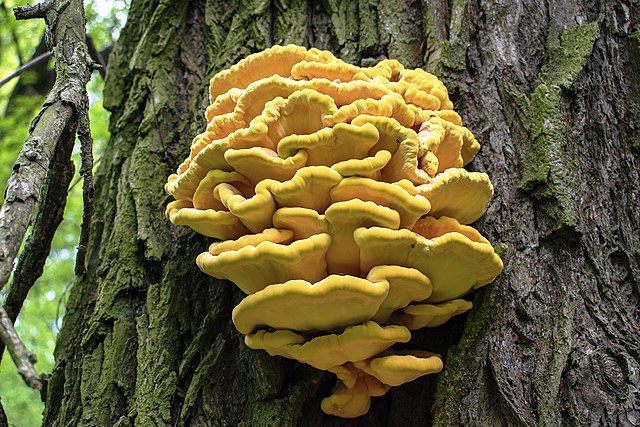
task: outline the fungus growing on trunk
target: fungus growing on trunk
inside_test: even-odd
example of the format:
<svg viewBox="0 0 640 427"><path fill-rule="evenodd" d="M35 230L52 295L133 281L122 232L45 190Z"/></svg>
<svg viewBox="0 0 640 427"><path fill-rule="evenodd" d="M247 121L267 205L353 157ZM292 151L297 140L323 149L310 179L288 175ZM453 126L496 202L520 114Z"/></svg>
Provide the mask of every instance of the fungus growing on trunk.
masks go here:
<svg viewBox="0 0 640 427"><path fill-rule="evenodd" d="M198 266L208 275L233 281L247 295L233 311L233 321L249 347L296 360L333 373L339 378L333 394L322 402L323 412L350 419L367 413L372 397L384 395L390 388L443 369L440 356L420 350L396 351L391 346L411 340L410 330L441 325L454 316L468 311L473 305L460 297L494 280L504 267L488 241L469 225L485 212L494 190L486 174L463 170L478 152L480 146L469 130L463 127L443 84L424 70L407 70L397 61L388 59L368 68L348 64L323 51L295 46L276 46L247 58L212 78L206 130L194 139L188 157L170 177L164 189L176 199L167 206L167 218L176 225L186 225L206 236L222 239L196 258Z"/></svg>

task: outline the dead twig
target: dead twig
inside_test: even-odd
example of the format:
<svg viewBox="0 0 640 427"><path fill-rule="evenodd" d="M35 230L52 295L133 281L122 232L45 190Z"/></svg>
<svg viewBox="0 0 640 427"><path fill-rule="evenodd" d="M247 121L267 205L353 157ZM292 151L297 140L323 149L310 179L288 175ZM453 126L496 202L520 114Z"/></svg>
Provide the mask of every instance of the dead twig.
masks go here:
<svg viewBox="0 0 640 427"><path fill-rule="evenodd" d="M39 55L18 68L18 69L0 81L0 87L1 87L10 81L14 78L19 76L26 71L31 68L43 61L48 59L54 54L51 52L46 52Z"/></svg>
<svg viewBox="0 0 640 427"><path fill-rule="evenodd" d="M90 133L88 111L85 111L80 114L79 121L78 134L81 146L81 164L80 175L84 178L83 187L83 216L75 266L75 275L83 275L86 270L85 261L88 245L93 208L94 188L94 181L92 172L93 168L93 141Z"/></svg>
<svg viewBox="0 0 640 427"><path fill-rule="evenodd" d="M97 50L94 42L92 37L87 33L87 45L91 56L94 61L94 65L93 68L98 70L103 80L106 78L106 62L103 57L101 52Z"/></svg>
<svg viewBox="0 0 640 427"><path fill-rule="evenodd" d="M14 8L14 14L17 20L33 19L38 18L46 18L46 14L51 8L55 0L45 0L39 3Z"/></svg>
<svg viewBox="0 0 640 427"><path fill-rule="evenodd" d="M36 361L35 355L27 350L13 327L13 323L2 306L0 306L0 337L6 345L18 371L28 385L37 390L42 390L42 382L40 378L37 374L33 365Z"/></svg>
<svg viewBox="0 0 640 427"><path fill-rule="evenodd" d="M22 65L16 70L1 80L0 81L0 88L13 79L19 76L26 71L34 67L43 61L48 60L53 54L53 52L49 51L41 54L33 58ZM87 45L89 49L89 52L94 62L92 69L97 69L103 79L106 79L106 67L107 65L102 52L96 49L91 37L87 33ZM108 53L111 49L109 47L103 50Z"/></svg>
<svg viewBox="0 0 640 427"><path fill-rule="evenodd" d="M68 191L70 193L83 179L83 177L82 176L78 176L71 184ZM94 162L93 164L94 168L98 166L100 164L102 157L97 157Z"/></svg>

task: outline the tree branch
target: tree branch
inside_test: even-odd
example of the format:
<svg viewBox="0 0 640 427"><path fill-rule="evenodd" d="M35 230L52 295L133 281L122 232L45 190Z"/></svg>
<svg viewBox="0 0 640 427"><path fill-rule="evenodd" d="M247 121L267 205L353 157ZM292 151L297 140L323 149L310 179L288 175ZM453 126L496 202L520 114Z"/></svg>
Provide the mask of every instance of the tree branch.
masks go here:
<svg viewBox="0 0 640 427"><path fill-rule="evenodd" d="M10 320L15 321L29 291L43 272L44 266L51 247L51 243L57 228L62 221L67 197L67 189L74 175L74 164L70 158L73 145L67 144L61 144L56 150L55 155L48 174L46 189L39 203L39 207L30 236L27 240L14 272L4 305ZM0 342L0 359L2 356L2 346Z"/></svg>
<svg viewBox="0 0 640 427"><path fill-rule="evenodd" d="M67 189L74 175L74 164L70 158L73 145L64 143L58 146L47 177L48 182L35 219L32 232L28 238L13 274L13 278L4 303L4 307L10 320L15 322L29 291L42 274L46 260L51 248L51 243L58 227L62 220L67 197ZM0 361L4 350L4 345L0 340Z"/></svg>
<svg viewBox="0 0 640 427"><path fill-rule="evenodd" d="M17 20L21 20L39 18L45 18L47 12L51 7L55 0L44 0L43 2L31 5L27 5L19 7L14 8L14 14Z"/></svg>
<svg viewBox="0 0 640 427"><path fill-rule="evenodd" d="M73 144L76 131L82 112L87 110L86 85L90 78L93 62L88 52L85 34L86 21L82 2L78 0L48 0L39 4L15 9L16 17L22 19L44 16L49 33L46 39L51 40L56 64L56 82L41 113L32 121L30 134L14 166L12 175L9 179L4 203L0 209L0 288L6 283L13 269L13 265L42 189L51 160L58 144Z"/></svg>
<svg viewBox="0 0 640 427"><path fill-rule="evenodd" d="M48 68L49 60L33 64L28 71L31 72L32 78L25 78L26 71L20 75L9 96L8 102L5 111L5 117L11 115L22 110L17 106L21 104L20 98L24 95L31 96L36 95L41 100L37 102L41 108L42 103L51 90L55 82L56 76L54 70ZM30 58L28 58L27 62L36 57L45 53L50 52L45 39L45 35L43 33L41 40ZM22 121L27 120L25 117L26 112L23 112L18 119ZM29 116L28 120L32 120L33 116Z"/></svg>
<svg viewBox="0 0 640 427"><path fill-rule="evenodd" d="M7 347L12 358L16 366L18 371L28 385L33 388L38 390L42 390L42 383L33 366L36 361L35 355L27 350L13 327L13 323L2 306L0 306L0 337Z"/></svg>
<svg viewBox="0 0 640 427"><path fill-rule="evenodd" d="M92 173L93 165L93 142L90 131L88 112L83 112L80 117L79 123L78 134L81 146L81 161L82 161L80 173L84 180L83 187L83 216L80 237L76 259L75 270L75 275L82 275L86 271L85 260L88 245L92 213L93 211L94 185L94 181Z"/></svg>
<svg viewBox="0 0 640 427"><path fill-rule="evenodd" d="M51 57L53 53L49 51L42 54L32 59L20 67L15 71L0 81L0 88L14 78L17 77L30 68L36 65L44 60L46 60Z"/></svg>
<svg viewBox="0 0 640 427"><path fill-rule="evenodd" d="M89 35L87 33L87 43L92 60L94 60L93 69L97 69L102 78L106 79L106 69L107 63L103 54L104 53L108 54L111 50L113 46L109 46L101 51L96 50L95 45ZM10 81L41 62L50 58L54 54L50 50L33 58L21 66L15 71L0 81L0 88Z"/></svg>
<svg viewBox="0 0 640 427"><path fill-rule="evenodd" d="M68 124L73 116L73 110L71 106L63 103L57 103L45 109L35 120L36 124L21 151L14 165L12 174L8 181L4 202L0 210L0 287L6 283L13 269L13 264L27 229L30 223L32 214L40 194L58 141L64 136L73 143L75 130L69 139Z"/></svg>
<svg viewBox="0 0 640 427"><path fill-rule="evenodd" d="M97 50L94 42L92 37L87 33L87 45L89 49L89 53L94 61L94 69L97 69L104 81L106 77L106 63L103 57L101 52Z"/></svg>

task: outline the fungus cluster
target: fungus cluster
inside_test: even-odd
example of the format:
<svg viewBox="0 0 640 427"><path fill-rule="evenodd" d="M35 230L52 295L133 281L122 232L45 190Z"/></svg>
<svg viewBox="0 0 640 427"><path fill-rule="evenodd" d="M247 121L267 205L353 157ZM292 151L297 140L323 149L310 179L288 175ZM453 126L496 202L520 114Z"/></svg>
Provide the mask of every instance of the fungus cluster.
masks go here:
<svg viewBox="0 0 640 427"><path fill-rule="evenodd" d="M391 388L442 369L442 359L429 352L393 350L394 345L410 341L411 330L438 326L473 306L461 296L492 281L502 271L502 263L487 240L469 225L484 213L494 190L486 174L463 170L480 148L471 132L462 126L442 82L422 69L407 70L396 60L384 60L368 68L347 64L326 51L281 45L250 56L212 78L210 86L211 105L206 110L207 129L193 140L189 156L169 178L165 190L175 198L165 210L170 221L219 240L197 258L198 267L213 277L230 280L247 295L233 311L232 320L250 348L296 360L333 373L339 378L332 395L322 401L323 412L350 419L367 413L372 396L381 396Z"/></svg>

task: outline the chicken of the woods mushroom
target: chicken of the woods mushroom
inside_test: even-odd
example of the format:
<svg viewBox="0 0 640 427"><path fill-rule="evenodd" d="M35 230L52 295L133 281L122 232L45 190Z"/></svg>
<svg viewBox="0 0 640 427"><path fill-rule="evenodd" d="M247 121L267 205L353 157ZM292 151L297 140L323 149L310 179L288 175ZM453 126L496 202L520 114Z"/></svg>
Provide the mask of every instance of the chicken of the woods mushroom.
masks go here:
<svg viewBox="0 0 640 427"><path fill-rule="evenodd" d="M406 70L397 60L387 59L368 69L343 62L329 52L289 45L277 46L250 56L211 78L206 130L194 138L188 157L168 179L165 190L175 198L165 209L169 221L218 240L196 259L200 269L211 276L232 281L247 295L233 311L232 320L250 348L266 350L270 355L291 358L334 373L338 379L332 395L322 401L323 412L348 419L367 413L372 397L383 395L391 388L442 369L440 356L421 350L393 350L394 344L410 341L411 330L438 326L473 306L461 296L494 280L504 266L489 242L469 225L484 213L494 191L487 174L464 170L480 148L472 133L462 125L444 86L436 77L420 69Z"/></svg>

